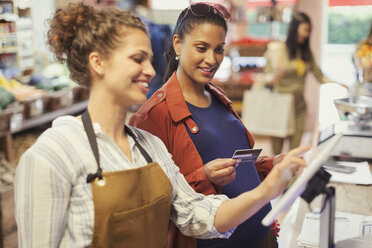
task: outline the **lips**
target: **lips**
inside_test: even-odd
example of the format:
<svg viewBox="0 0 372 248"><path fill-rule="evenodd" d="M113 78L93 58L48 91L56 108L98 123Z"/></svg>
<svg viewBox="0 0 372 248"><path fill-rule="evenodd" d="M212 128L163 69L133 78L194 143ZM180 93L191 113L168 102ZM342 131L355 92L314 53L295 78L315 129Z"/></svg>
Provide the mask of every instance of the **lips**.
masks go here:
<svg viewBox="0 0 372 248"><path fill-rule="evenodd" d="M218 66L215 66L211 67L199 67L199 68L201 72L204 76L210 77L212 76L214 72L217 67Z"/></svg>
<svg viewBox="0 0 372 248"><path fill-rule="evenodd" d="M213 71L217 66L216 65L212 67L199 67L202 71L209 72Z"/></svg>
<svg viewBox="0 0 372 248"><path fill-rule="evenodd" d="M136 82L135 82L140 90L145 94L149 91L148 86L149 83L148 82L138 81Z"/></svg>
<svg viewBox="0 0 372 248"><path fill-rule="evenodd" d="M215 67L207 68L201 67L200 69L206 72L211 72L214 68Z"/></svg>

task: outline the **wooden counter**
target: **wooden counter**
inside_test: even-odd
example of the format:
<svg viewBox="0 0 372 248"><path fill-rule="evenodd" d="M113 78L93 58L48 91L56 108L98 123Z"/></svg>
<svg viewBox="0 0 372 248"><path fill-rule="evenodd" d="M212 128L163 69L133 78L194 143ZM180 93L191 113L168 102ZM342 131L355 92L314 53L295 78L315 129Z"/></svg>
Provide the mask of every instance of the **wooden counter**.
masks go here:
<svg viewBox="0 0 372 248"><path fill-rule="evenodd" d="M363 185L359 185L339 183L330 183L327 185L335 187L336 191L336 211L340 211L355 214L370 216L372 215L372 185L365 186ZM299 208L297 213L296 220L294 223L293 232L289 247L294 248L298 248L297 242L297 238L301 231L304 218L306 213L310 212L306 202L301 199ZM312 208L316 207L320 207L322 197L317 197L311 204ZM370 163L370 168L372 173L372 163Z"/></svg>

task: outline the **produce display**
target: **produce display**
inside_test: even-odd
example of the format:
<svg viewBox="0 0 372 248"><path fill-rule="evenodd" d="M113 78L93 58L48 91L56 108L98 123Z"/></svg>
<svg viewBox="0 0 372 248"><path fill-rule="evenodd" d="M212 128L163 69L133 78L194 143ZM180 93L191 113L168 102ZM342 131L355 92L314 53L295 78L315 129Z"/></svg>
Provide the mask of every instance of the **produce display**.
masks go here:
<svg viewBox="0 0 372 248"><path fill-rule="evenodd" d="M57 91L62 89L68 87L72 88L77 86L77 84L71 80L69 76L69 72L66 66L62 64L58 63L51 63L44 68L39 77L39 81L35 83L36 88L40 89L44 89L50 91Z"/></svg>
<svg viewBox="0 0 372 248"><path fill-rule="evenodd" d="M21 129L24 121L55 110L69 106L76 102L82 101L87 99L89 95L89 90L84 88L80 87L69 78L68 71L64 65L53 63L44 68L43 72L39 75L33 74L28 84L24 84L14 79L9 79L0 72L0 134L9 131L14 132Z"/></svg>
<svg viewBox="0 0 372 248"><path fill-rule="evenodd" d="M11 103L15 101L15 98L13 94L4 88L5 87L0 86L0 110L4 109Z"/></svg>
<svg viewBox="0 0 372 248"><path fill-rule="evenodd" d="M70 87L70 79L66 76L59 76L61 77L50 78L46 78L44 77L40 79L40 81L34 86L38 89L42 89L50 91L57 91L67 87Z"/></svg>
<svg viewBox="0 0 372 248"><path fill-rule="evenodd" d="M22 101L32 97L33 98L41 96L46 93L44 92L46 91L37 89L33 86L25 85L13 79L9 80L4 77L0 71L0 86L12 94L17 101Z"/></svg>

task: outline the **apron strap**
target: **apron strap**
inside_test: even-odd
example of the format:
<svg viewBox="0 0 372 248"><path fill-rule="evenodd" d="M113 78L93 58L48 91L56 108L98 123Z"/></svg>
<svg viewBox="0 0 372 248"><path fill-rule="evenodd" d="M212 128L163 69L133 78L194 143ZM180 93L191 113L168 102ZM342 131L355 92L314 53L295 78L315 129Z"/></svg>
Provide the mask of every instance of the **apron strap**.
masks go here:
<svg viewBox="0 0 372 248"><path fill-rule="evenodd" d="M137 139L133 132L130 128L125 125L125 131L132 137L135 142L135 144L140 151L141 153L144 157L146 159L147 163L150 163L154 161L152 159L146 151L139 143L137 140Z"/></svg>
<svg viewBox="0 0 372 248"><path fill-rule="evenodd" d="M99 153L96 138L92 124L90 116L87 110L82 114L82 119L84 128L88 137L89 142L95 158L98 167L96 173L92 174L92 173L88 174L87 179L87 183L91 182L97 178L100 180L103 178L102 175L102 170L100 166ZM135 143L135 144L148 163L154 162L146 151L139 143L137 139L132 130L125 125L125 130L133 139Z"/></svg>
<svg viewBox="0 0 372 248"><path fill-rule="evenodd" d="M96 173L92 174L93 173L88 174L87 179L87 183L91 182L96 178L102 179L102 170L100 166L99 153L96 138L92 124L90 116L87 110L82 114L82 119L84 127L85 130L92 150L98 167Z"/></svg>

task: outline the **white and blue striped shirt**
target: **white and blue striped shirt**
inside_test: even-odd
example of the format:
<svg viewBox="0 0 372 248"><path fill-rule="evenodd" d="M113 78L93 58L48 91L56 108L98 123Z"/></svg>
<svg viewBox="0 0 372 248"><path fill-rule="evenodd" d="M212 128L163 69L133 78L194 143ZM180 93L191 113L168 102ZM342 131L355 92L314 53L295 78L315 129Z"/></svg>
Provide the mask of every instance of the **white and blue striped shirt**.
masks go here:
<svg viewBox="0 0 372 248"><path fill-rule="evenodd" d="M58 117L53 123L52 127L44 132L32 147L25 152L21 158L16 172L15 187L16 217L18 228L19 247L90 247L93 232L94 214L91 186L86 180L87 174L96 172L97 165L81 121L73 116ZM228 238L233 230L221 234L213 227L214 219L218 206L227 198L222 195L212 195L206 196L197 193L189 186L160 139L143 130L130 127L134 132L139 142L149 154L159 164L171 181L173 188L173 195L171 211L171 219L180 229L184 234L200 238ZM147 164L146 160L134 145L134 140L128 135L132 157L131 163L112 140L102 132L98 123L93 123L99 149L101 166L104 172L114 171L137 168Z"/></svg>

